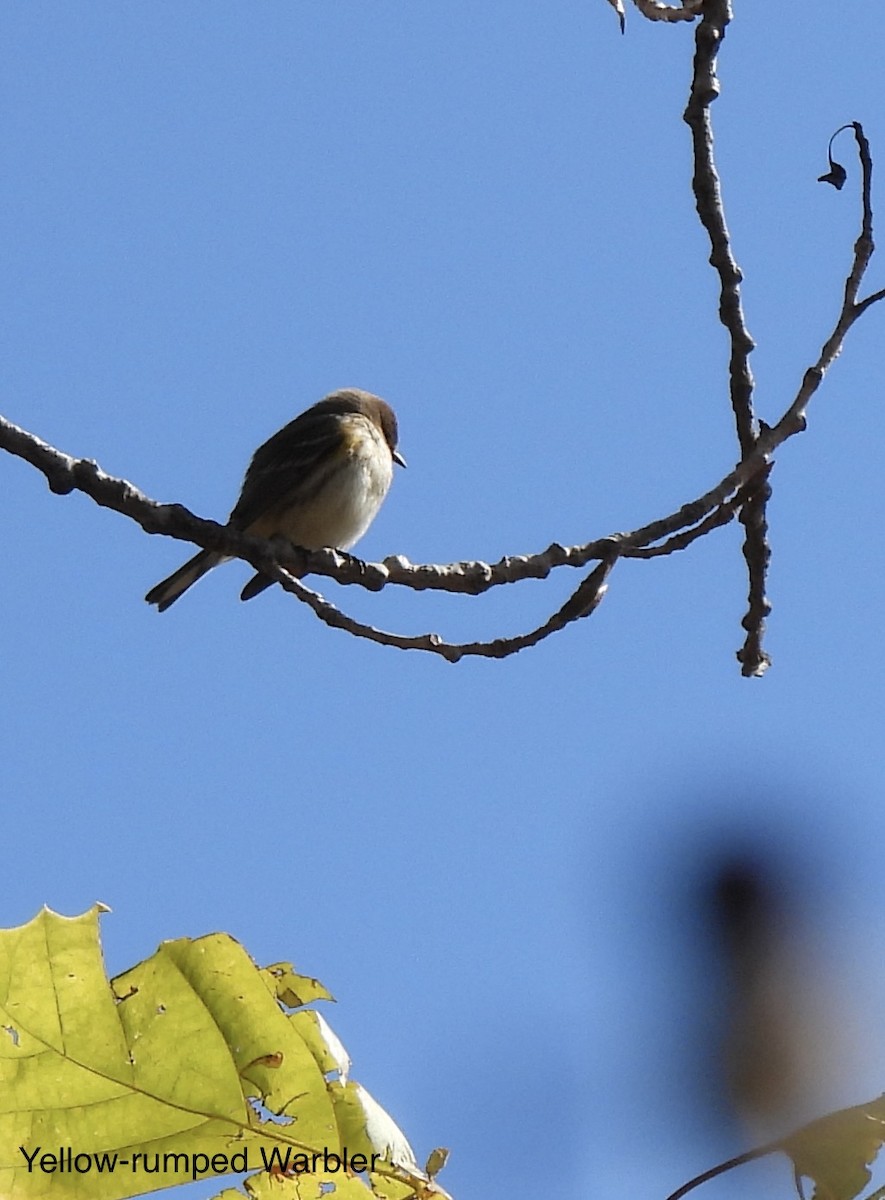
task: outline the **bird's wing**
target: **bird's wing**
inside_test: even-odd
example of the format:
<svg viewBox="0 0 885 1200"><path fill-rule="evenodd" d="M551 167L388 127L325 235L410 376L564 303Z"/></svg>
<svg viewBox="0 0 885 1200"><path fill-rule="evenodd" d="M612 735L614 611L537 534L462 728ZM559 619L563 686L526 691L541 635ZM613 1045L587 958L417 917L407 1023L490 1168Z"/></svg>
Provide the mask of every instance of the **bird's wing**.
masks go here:
<svg viewBox="0 0 885 1200"><path fill-rule="evenodd" d="M300 415L275 434L256 451L245 475L240 497L231 513L230 523L238 528L245 529L261 516L288 497L297 502L310 500L324 484L336 459L345 450L345 440L342 435L341 414L334 411L318 411L312 409Z"/></svg>

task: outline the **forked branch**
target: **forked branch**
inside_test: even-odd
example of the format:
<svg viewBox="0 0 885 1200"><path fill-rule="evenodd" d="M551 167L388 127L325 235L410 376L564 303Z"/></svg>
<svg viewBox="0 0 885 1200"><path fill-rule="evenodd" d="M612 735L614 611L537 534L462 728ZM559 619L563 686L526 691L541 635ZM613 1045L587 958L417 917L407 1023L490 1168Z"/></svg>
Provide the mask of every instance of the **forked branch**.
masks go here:
<svg viewBox="0 0 885 1200"><path fill-rule="evenodd" d="M0 447L26 460L43 473L55 493L83 492L99 504L134 519L146 532L167 535L244 560L301 600L325 623L387 646L427 651L454 662L465 656L503 658L537 643L597 609L606 591L609 575L620 558L655 558L677 552L739 516L745 530L743 551L749 573L749 604L743 623L747 636L739 655L744 675L761 675L770 661L761 644L769 608L764 587L769 557L766 514L774 449L805 428L807 406L842 347L847 332L866 309L885 297L885 288L858 299L861 284L873 252L870 149L859 122L843 127L855 130L862 172L862 219L840 311L816 362L806 370L794 400L772 426L759 422L753 408L753 379L748 360L754 345L743 314L740 289L742 277L732 251L714 157L710 106L718 94L716 60L731 14L728 0L705 0L697 29L692 87L684 118L691 129L694 154L693 186L698 213L711 245L710 260L720 280L719 316L730 338L729 387L740 453L738 464L704 494L640 528L569 547L554 542L543 551L504 558L492 565L481 561L415 565L400 555L367 564L351 555L329 550L308 552L278 540L268 542L197 517L179 504L157 504L124 479L109 476L93 461L68 456L0 416ZM478 595L500 585L545 578L558 567L584 568L597 562L564 604L529 633L482 642L450 643L431 631L413 636L384 631L352 619L302 582L305 574L317 574L376 592L393 583L417 591L433 590ZM831 159L826 180L841 188L846 172ZM694 11L687 3L679 13Z"/></svg>

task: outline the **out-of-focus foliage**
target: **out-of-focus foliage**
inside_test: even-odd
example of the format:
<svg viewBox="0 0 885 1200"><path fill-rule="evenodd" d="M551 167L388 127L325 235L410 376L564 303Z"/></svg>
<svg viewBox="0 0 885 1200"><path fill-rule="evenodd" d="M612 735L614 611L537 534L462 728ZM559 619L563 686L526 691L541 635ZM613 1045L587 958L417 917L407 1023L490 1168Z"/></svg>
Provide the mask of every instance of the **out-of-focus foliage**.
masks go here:
<svg viewBox="0 0 885 1200"><path fill-rule="evenodd" d="M807 1124L785 1138L747 1152L702 1173L672 1193L667 1200L680 1200L703 1183L755 1159L777 1152L785 1153L792 1160L797 1186L801 1179L812 1179L814 1186L811 1200L855 1200L871 1180L870 1167L885 1141L885 1093L871 1102L836 1111ZM884 1190L879 1188L868 1200L880 1200Z"/></svg>

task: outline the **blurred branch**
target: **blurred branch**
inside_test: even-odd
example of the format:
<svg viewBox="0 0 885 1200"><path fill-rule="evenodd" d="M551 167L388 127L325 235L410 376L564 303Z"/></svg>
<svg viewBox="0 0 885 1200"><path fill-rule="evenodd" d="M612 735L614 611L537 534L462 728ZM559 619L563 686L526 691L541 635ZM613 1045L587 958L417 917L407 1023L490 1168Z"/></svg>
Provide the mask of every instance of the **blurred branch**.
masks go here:
<svg viewBox="0 0 885 1200"><path fill-rule="evenodd" d="M748 1151L697 1175L668 1196L666 1200L680 1200L701 1184L746 1163L773 1153L783 1153L791 1159L797 1191L802 1198L801 1180L806 1177L814 1182L814 1197L832 1200L855 1200L871 1180L870 1166L877 1156L885 1139L885 1093L870 1102L835 1111L813 1121L783 1138ZM868 1200L873 1200L884 1191L879 1188Z"/></svg>
<svg viewBox="0 0 885 1200"><path fill-rule="evenodd" d="M666 1200L681 1200L686 1195L702 1184L737 1167L759 1158L778 1151L783 1147L778 1143L773 1143L741 1154L721 1163L694 1177L668 1196Z"/></svg>

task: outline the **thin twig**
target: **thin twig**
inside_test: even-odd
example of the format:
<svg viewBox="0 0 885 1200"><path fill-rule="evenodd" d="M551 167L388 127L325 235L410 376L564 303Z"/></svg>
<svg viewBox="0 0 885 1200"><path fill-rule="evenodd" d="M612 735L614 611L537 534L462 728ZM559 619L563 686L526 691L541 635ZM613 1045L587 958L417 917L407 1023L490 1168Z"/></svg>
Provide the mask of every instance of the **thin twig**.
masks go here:
<svg viewBox="0 0 885 1200"><path fill-rule="evenodd" d="M646 559L663 556L685 549L694 542L714 529L724 526L734 519L737 509L741 503L741 493L739 492L730 500L718 507L696 526L672 537L659 545L623 550L623 557Z"/></svg>
<svg viewBox="0 0 885 1200"><path fill-rule="evenodd" d="M593 614L607 591L607 579L619 555L617 540L611 539L609 555L581 583L564 605L544 623L526 634L489 641L458 644L445 642L439 635L432 633L410 636L384 631L358 621L342 612L296 578L277 566L268 571L281 585L308 605L319 619L331 627L344 630L355 636L396 648L421 650L436 654L454 664L464 657L473 656L502 659L534 645L553 633L558 632L574 621Z"/></svg>
<svg viewBox="0 0 885 1200"><path fill-rule="evenodd" d="M841 352L847 332L868 308L885 298L885 289L881 289L858 302L857 295L874 251L872 197L872 160L868 141L859 122L853 122L843 127L854 131L862 172L861 197L862 204L861 229L855 244L852 261L844 286L843 302L832 332L824 344L816 363L806 371L796 397L772 432L788 436L805 429L807 404L821 383L826 372ZM762 674L771 661L762 648L765 618L771 610L765 594L765 578L770 552L766 537L765 508L771 491L768 482L769 467L756 486L762 490L761 503L757 504L748 488L750 498L742 510L741 518L748 530L745 550L750 576L749 609L742 623L747 631L747 639L738 654L744 676ZM761 522L757 538L751 542L749 524L752 520ZM751 545L755 549L752 555L746 552Z"/></svg>
<svg viewBox="0 0 885 1200"><path fill-rule="evenodd" d="M697 1175L668 1196L666 1200L680 1200L691 1191L703 1183L737 1167L783 1149L781 1143L771 1143L764 1146L743 1153Z"/></svg>
<svg viewBox="0 0 885 1200"><path fill-rule="evenodd" d="M845 283L843 302L833 330L824 343L816 363L807 369L795 398L778 422L768 433L774 436L776 445L794 433L804 431L807 422L806 411L809 402L818 389L826 373L841 352L847 332L868 308L885 298L885 289L878 290L859 302L856 298L874 250L872 202L872 161L867 140L860 123L854 122L848 127L854 130L862 171L861 197L862 201L861 231L855 243L852 261ZM764 433L760 441L766 440Z"/></svg>
<svg viewBox="0 0 885 1200"><path fill-rule="evenodd" d="M792 1163L794 1181L800 1200L804 1198L802 1178L812 1179L815 1185L814 1196L848 1196L848 1188L844 1186L850 1177L852 1187L851 1196L858 1195L871 1179L869 1167L881 1148L885 1126L885 1119L881 1114L885 1094L870 1102L835 1111L812 1121L785 1137L747 1151L697 1175L668 1196L666 1200L679 1200L703 1183L746 1163L774 1153L784 1153ZM885 1189L881 1189L866 1199L873 1200Z"/></svg>

